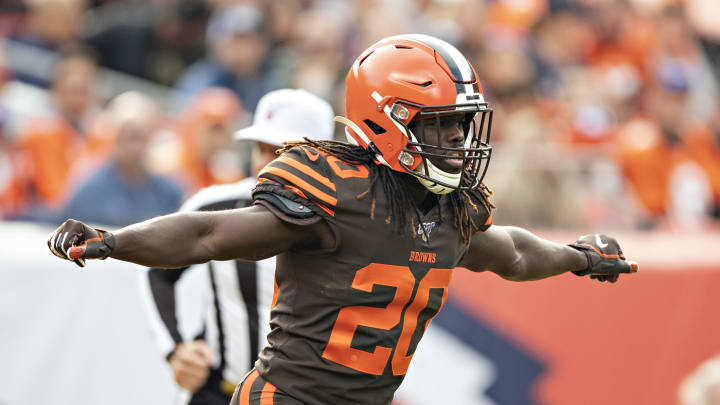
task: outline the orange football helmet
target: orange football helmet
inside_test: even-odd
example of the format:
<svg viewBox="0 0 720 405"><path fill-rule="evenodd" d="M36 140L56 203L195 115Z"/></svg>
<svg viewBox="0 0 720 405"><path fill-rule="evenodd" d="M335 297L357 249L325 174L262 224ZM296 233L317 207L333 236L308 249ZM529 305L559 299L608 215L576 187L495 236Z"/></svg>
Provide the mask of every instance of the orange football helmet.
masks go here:
<svg viewBox="0 0 720 405"><path fill-rule="evenodd" d="M359 145L374 153L378 162L400 172L406 172L418 178L425 187L436 194L445 194L457 189L471 190L479 186L486 172L491 154L489 142L492 118L492 111L485 102L477 75L467 59L454 47L446 42L430 36L413 34L389 37L377 42L362 53L353 64L346 78L346 105L347 117L336 117L337 121L345 124L348 141ZM440 147L440 118L462 115L464 141L461 147ZM452 173L440 169L428 159L462 159L462 170ZM421 124L429 119L435 120L436 136L425 132L426 125ZM408 126L419 119L420 129L413 133Z"/></svg>

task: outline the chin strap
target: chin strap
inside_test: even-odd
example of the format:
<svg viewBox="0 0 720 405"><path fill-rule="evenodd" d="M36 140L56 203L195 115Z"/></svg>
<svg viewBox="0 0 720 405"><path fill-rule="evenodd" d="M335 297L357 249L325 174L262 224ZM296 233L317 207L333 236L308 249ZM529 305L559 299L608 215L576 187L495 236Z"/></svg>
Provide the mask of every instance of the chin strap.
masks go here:
<svg viewBox="0 0 720 405"><path fill-rule="evenodd" d="M425 158L415 171L419 173L424 173L425 164L427 167L427 175L432 179L436 179L450 185L459 186L462 175L462 171L454 174L443 171L433 164L429 159ZM455 190L457 188L447 187L439 184L430 180L419 177L417 177L420 183L431 192L437 194L447 194Z"/></svg>

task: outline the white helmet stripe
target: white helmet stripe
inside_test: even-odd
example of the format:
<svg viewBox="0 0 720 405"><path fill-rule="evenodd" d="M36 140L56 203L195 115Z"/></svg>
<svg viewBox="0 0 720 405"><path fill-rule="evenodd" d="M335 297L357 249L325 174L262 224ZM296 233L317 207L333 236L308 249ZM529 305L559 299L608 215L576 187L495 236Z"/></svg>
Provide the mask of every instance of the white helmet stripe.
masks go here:
<svg viewBox="0 0 720 405"><path fill-rule="evenodd" d="M443 58L450 69L455 81L470 82L476 82L474 71L465 57L452 45L442 40L430 36L419 34L409 34L411 35L401 36L421 42L434 49ZM457 83L456 86L459 93L463 91L467 94L477 93L472 83L468 84Z"/></svg>

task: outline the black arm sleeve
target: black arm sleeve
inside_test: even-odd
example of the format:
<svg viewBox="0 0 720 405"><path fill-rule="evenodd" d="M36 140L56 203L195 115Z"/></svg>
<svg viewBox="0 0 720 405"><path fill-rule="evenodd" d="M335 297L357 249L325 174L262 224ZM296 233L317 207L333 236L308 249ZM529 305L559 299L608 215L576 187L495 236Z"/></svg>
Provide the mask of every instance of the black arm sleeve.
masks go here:
<svg viewBox="0 0 720 405"><path fill-rule="evenodd" d="M180 278L187 268L173 270L152 268L148 272L148 276L153 299L161 318L173 340L177 344L183 341L179 332L176 312L175 289L175 284Z"/></svg>

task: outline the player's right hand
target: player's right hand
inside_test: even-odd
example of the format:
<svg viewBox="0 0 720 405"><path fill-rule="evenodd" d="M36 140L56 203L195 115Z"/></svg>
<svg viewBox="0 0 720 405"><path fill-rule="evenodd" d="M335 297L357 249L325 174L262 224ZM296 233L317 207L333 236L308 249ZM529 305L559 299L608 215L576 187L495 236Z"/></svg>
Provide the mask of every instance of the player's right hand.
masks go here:
<svg viewBox="0 0 720 405"><path fill-rule="evenodd" d="M52 233L51 233L47 242L48 247L53 254L62 259L72 261L81 267L85 267L85 259L104 259L108 257L114 248L114 238L111 233L103 230L93 228L81 222L69 218Z"/></svg>
<svg viewBox="0 0 720 405"><path fill-rule="evenodd" d="M196 340L196 341L181 343L177 345L168 360L176 381L179 386L191 393L195 393L206 381L208 377L210 368L213 362L213 351L204 340Z"/></svg>

